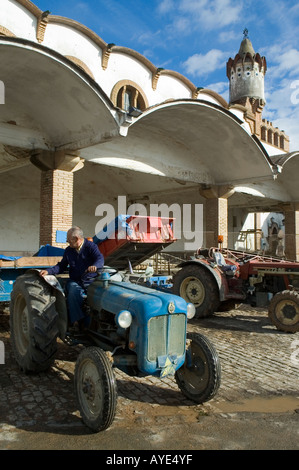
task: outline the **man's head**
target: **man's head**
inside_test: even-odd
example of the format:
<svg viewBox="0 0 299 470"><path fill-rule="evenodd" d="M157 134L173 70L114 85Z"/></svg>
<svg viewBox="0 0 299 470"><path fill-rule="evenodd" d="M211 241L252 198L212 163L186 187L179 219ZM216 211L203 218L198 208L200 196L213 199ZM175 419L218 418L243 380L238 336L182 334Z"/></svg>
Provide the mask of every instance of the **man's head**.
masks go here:
<svg viewBox="0 0 299 470"><path fill-rule="evenodd" d="M67 241L69 244L71 248L73 248L78 249L82 243L84 239L84 237L82 229L79 227L75 226L68 230L67 235Z"/></svg>

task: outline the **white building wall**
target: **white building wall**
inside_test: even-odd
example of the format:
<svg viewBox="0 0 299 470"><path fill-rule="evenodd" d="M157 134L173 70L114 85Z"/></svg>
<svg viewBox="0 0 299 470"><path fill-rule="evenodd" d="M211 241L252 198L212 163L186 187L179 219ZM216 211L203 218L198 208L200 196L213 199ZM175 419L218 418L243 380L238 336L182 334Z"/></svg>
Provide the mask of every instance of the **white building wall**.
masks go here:
<svg viewBox="0 0 299 470"><path fill-rule="evenodd" d="M0 209L0 254L15 255L23 254L21 255L32 254L38 250L39 246L39 223L40 201L40 171L31 164L27 166L0 174L0 198L1 202Z"/></svg>
<svg viewBox="0 0 299 470"><path fill-rule="evenodd" d="M152 73L146 65L131 55L121 52L111 52L106 71L102 67L102 48L82 32L68 25L49 22L46 27L42 45L50 48L65 56L72 56L83 62L90 70L95 80L109 97L115 84L122 80L129 80L135 82L143 90L150 107L169 99L192 98L192 91L184 82L170 75L162 74L158 80L156 90L152 88ZM1 13L0 24L9 30L17 36L36 42L37 19L32 13L14 0L1 0ZM197 98L220 105L216 98L208 94L201 93Z"/></svg>
<svg viewBox="0 0 299 470"><path fill-rule="evenodd" d="M17 36L28 39L32 41L36 41L36 28L37 22L36 17L32 14L24 7L15 1L9 0L1 0L1 8L0 25L4 26L10 31Z"/></svg>
<svg viewBox="0 0 299 470"><path fill-rule="evenodd" d="M138 84L142 89L147 98L149 97L151 85L152 75L148 68L134 57L117 52L112 52L109 58L108 66L105 72L104 81L100 84L109 97L115 84L122 80L129 80Z"/></svg>
<svg viewBox="0 0 299 470"><path fill-rule="evenodd" d="M48 23L42 45L55 50L65 56L73 56L85 63L92 73L96 81L109 97L115 84L122 80L129 80L137 83L144 93L150 106L160 103L168 99L175 99L192 98L191 90L184 82L170 75L163 74L159 77L156 90L152 89L152 72L148 67L136 58L123 52L111 52L106 71L102 67L102 49L83 33L78 30L63 24ZM0 253L7 252L22 252L24 247L33 253L39 249L39 218L40 172L35 167L29 165L24 168L0 174ZM95 208L103 199L105 195L100 189L96 193L85 189L91 189L89 182L91 169L87 168L76 175L74 189L74 223L82 225L88 235L92 235L96 220L94 213ZM37 18L24 7L14 0L1 0L1 6L0 25L8 29L15 35L36 42ZM198 199L197 192L191 196L178 198L174 202L195 204L204 201ZM199 93L198 100L204 100L217 104L221 104L216 98L206 93ZM267 144L263 144L270 156L283 152ZM99 164L96 174L99 176L94 178L96 187L101 187L101 169ZM244 114L235 108L230 110L242 120ZM177 247L182 250L182 242L178 242ZM134 173L133 183L138 174ZM168 198L169 204L174 201ZM176 156L174 152L174 164Z"/></svg>
<svg viewBox="0 0 299 470"><path fill-rule="evenodd" d="M154 94L156 103L162 102L169 98L177 99L184 98L192 98L192 94L189 88L181 81L174 77L165 74L160 76L158 80L156 91L151 94Z"/></svg>
<svg viewBox="0 0 299 470"><path fill-rule="evenodd" d="M203 92L199 94L197 98L199 100L203 100L217 105L221 105L220 101L213 96L204 92Z"/></svg>
<svg viewBox="0 0 299 470"><path fill-rule="evenodd" d="M139 203L147 216L154 215L154 205L159 206L161 210L165 210L165 216L172 217L171 208L175 211L175 216L178 220L178 241L170 245L168 251L185 251L185 247L194 242L194 252L200 247L196 245L204 242L204 209L205 199L199 195L198 190L182 191L174 191L170 193L166 190L163 195L163 188L158 184L165 179L158 176L144 175L136 171L120 170L116 169L115 171L108 167L102 165L86 164L83 169L74 174L74 198L73 223L82 227L87 236L93 236L97 225L103 218L107 217L106 213L101 216L96 214L97 207L101 205L112 206L116 217L124 213L120 211L118 196L126 196L128 180L130 183L131 190L141 195L134 200L126 197L127 207ZM143 193L144 181L148 184L152 181L152 194Z"/></svg>
<svg viewBox="0 0 299 470"><path fill-rule="evenodd" d="M101 66L102 60L102 49L84 34L68 26L59 24L53 24L49 23L47 26L44 39L42 45L46 46L56 51L65 56L72 56L81 60L89 68L95 79L100 85L105 76L104 72Z"/></svg>

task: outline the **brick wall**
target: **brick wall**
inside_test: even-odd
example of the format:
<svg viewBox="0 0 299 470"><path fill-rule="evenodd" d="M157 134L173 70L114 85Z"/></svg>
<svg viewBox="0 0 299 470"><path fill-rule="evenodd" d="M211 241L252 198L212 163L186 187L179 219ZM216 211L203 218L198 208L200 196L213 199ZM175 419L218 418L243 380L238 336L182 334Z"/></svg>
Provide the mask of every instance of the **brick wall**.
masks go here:
<svg viewBox="0 0 299 470"><path fill-rule="evenodd" d="M206 200L205 208L206 212L206 243L207 247L218 247L218 235L223 235L223 247L227 247L228 239L228 225L227 218L228 214L227 210L228 204L226 198L212 198Z"/></svg>
<svg viewBox="0 0 299 470"><path fill-rule="evenodd" d="M299 211L294 209L295 210L286 210L285 213L285 255L287 259L295 260L299 261Z"/></svg>
<svg viewBox="0 0 299 470"><path fill-rule="evenodd" d="M40 215L40 245L50 244L54 246L65 247L65 244L56 243L56 230L67 231L72 225L73 201L73 173L60 170L49 170L42 172L41 179Z"/></svg>

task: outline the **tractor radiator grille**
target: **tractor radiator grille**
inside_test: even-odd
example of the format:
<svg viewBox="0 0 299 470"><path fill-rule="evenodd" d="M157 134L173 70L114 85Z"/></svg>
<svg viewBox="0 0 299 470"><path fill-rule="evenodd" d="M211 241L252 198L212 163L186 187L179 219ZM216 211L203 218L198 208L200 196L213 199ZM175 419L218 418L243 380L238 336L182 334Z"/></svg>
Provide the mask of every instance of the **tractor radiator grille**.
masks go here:
<svg viewBox="0 0 299 470"><path fill-rule="evenodd" d="M147 357L149 361L156 361L157 357L167 355L181 356L184 352L185 346L186 315L182 314L171 314L151 318L148 323L148 348Z"/></svg>

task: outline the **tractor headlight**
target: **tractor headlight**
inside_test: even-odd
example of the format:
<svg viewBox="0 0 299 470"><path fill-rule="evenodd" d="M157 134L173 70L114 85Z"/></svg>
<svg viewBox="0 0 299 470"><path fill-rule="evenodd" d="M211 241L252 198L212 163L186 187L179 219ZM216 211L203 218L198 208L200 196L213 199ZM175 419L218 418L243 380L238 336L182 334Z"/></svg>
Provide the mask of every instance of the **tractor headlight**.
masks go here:
<svg viewBox="0 0 299 470"><path fill-rule="evenodd" d="M194 316L196 312L196 309L194 304L190 303L188 303L187 306L187 317L188 319L192 319Z"/></svg>
<svg viewBox="0 0 299 470"><path fill-rule="evenodd" d="M123 310L116 315L116 319L115 320L118 326L125 329L127 328L131 325L132 321L132 316L130 312L126 310Z"/></svg>

